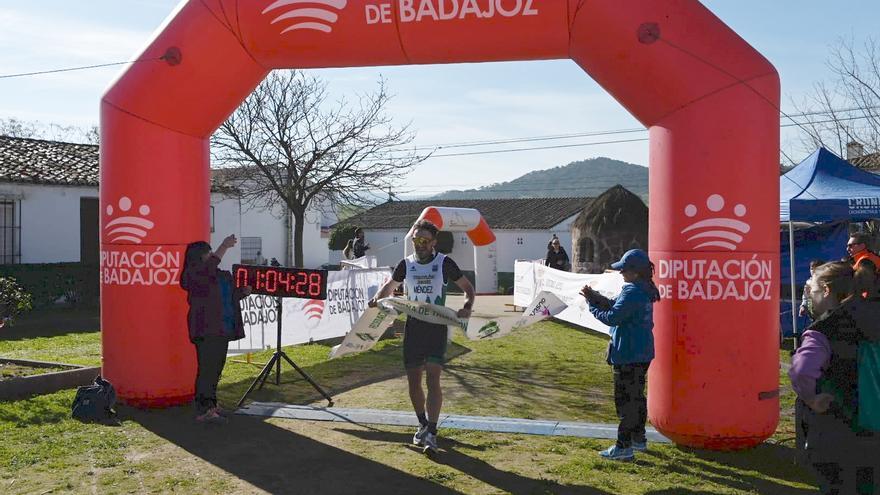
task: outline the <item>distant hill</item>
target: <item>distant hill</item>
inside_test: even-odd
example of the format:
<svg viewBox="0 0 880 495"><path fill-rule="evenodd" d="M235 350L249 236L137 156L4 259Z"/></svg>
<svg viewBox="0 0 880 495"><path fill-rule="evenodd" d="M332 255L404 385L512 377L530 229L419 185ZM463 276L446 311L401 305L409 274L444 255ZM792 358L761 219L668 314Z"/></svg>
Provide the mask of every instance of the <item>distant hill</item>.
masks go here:
<svg viewBox="0 0 880 495"><path fill-rule="evenodd" d="M450 190L429 199L503 199L553 197L596 197L615 185L619 184L640 197L647 202L648 192L648 168L630 163L603 157L597 157L549 169L534 171L508 182L499 183L477 189L463 190Z"/></svg>

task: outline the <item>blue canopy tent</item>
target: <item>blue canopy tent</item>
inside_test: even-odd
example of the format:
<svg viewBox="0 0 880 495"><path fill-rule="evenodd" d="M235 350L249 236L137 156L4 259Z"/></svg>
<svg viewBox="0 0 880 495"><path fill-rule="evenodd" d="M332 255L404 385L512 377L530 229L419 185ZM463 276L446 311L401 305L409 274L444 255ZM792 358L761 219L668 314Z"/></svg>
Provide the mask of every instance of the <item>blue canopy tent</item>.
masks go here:
<svg viewBox="0 0 880 495"><path fill-rule="evenodd" d="M789 223L789 256L791 293L792 329L796 328L797 313L795 308L797 275L808 274L808 258L803 262L800 270L796 270L794 251L796 242L793 222L864 221L880 217L880 176L861 170L824 148L820 148L780 178L780 221ZM845 243L838 241L831 243L828 236L818 236L825 247L809 249L814 253L821 253L823 259L840 259L845 253ZM835 239L848 234L847 230L827 229Z"/></svg>
<svg viewBox="0 0 880 495"><path fill-rule="evenodd" d="M797 251L795 259L794 278L798 291L794 295L796 307L804 282L810 277L809 264L811 260L816 259L827 261L839 260L846 255L845 247L849 234L848 223L843 221L814 225L807 228L798 228L795 224L794 235L794 245ZM790 270L790 247L789 232L780 230L780 282L783 288L790 286L792 278ZM797 325L793 327L793 322L790 301L784 298L780 302L780 323L782 335L786 337L794 335L795 329L803 328L808 322L807 317L796 317Z"/></svg>

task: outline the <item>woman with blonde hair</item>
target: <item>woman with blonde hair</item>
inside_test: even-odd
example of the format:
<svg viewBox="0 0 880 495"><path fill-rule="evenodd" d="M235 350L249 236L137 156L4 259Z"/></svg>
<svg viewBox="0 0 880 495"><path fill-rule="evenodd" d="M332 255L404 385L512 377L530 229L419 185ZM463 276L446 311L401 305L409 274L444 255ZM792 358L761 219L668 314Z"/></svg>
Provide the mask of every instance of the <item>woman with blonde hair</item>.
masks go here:
<svg viewBox="0 0 880 495"><path fill-rule="evenodd" d="M816 269L809 285L808 306L810 314L815 320L804 333L802 343L793 356L789 376L803 410L806 429L806 454L819 480L822 493L830 494L859 493L879 493L880 473L878 469L880 446L880 319L880 301L875 297L864 298L856 286L855 273L850 263L835 262L822 265Z"/></svg>

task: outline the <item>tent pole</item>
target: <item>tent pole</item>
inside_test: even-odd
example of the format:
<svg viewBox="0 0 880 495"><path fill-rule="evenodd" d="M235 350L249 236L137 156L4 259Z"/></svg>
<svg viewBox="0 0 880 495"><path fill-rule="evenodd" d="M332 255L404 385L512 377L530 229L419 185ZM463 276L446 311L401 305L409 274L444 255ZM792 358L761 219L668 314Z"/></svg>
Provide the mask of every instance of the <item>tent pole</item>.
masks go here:
<svg viewBox="0 0 880 495"><path fill-rule="evenodd" d="M792 331L793 329L794 347L796 350L799 346L799 336L797 326L797 314L795 302L796 293L795 270L795 258L793 224L790 217L788 228L789 226L790 266L790 275L791 293L790 297L791 303Z"/></svg>

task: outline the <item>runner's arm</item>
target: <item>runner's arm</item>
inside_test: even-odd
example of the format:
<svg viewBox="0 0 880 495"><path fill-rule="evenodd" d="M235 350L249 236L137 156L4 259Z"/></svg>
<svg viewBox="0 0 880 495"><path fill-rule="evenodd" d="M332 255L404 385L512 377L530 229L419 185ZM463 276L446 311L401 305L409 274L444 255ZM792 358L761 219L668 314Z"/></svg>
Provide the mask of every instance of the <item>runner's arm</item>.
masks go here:
<svg viewBox="0 0 880 495"><path fill-rule="evenodd" d="M470 317L475 299L475 291L473 286L469 280L464 276L462 276L453 282L465 293L465 302L461 310L457 311L460 318L465 318Z"/></svg>
<svg viewBox="0 0 880 495"><path fill-rule="evenodd" d="M369 302L368 305L371 307L376 307L378 300L391 296L396 289L401 285L401 282L396 281L393 279L389 279Z"/></svg>
<svg viewBox="0 0 880 495"><path fill-rule="evenodd" d="M466 278L461 270L452 258L447 256L444 260L443 266L444 282L447 283L450 281L454 282L465 294L465 302L463 307L457 313L459 318L469 318L471 314L475 298L475 291L473 286L470 281Z"/></svg>

